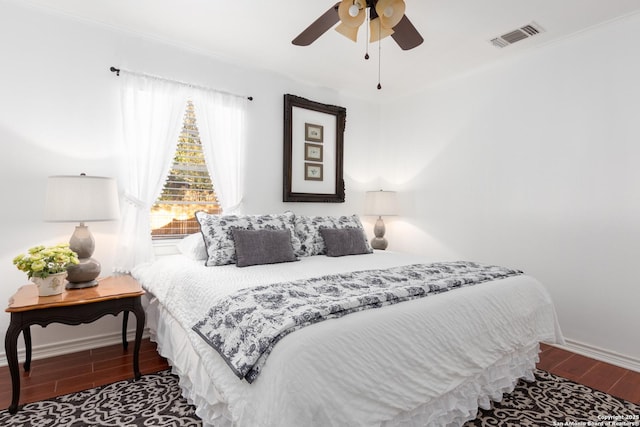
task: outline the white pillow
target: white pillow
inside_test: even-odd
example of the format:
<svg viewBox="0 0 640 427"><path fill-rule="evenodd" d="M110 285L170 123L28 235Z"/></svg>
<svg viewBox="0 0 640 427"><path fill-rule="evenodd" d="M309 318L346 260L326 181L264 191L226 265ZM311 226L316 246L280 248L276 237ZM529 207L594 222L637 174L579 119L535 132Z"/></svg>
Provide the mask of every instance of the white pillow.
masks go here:
<svg viewBox="0 0 640 427"><path fill-rule="evenodd" d="M180 252L191 259L196 260L206 260L208 256L203 237L201 232L198 232L185 237L178 243L177 247Z"/></svg>

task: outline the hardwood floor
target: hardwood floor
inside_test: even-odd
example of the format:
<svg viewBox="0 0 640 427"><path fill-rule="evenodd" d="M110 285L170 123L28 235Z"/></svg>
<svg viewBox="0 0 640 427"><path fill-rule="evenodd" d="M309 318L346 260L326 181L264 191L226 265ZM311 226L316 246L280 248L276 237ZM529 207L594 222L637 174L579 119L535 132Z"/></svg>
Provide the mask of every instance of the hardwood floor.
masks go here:
<svg viewBox="0 0 640 427"><path fill-rule="evenodd" d="M548 345L541 344L540 361L537 366L538 368L612 395L636 404L640 404L640 372L632 371Z"/></svg>
<svg viewBox="0 0 640 427"><path fill-rule="evenodd" d="M29 372L23 371L22 362L20 366L21 382L20 405L119 381L133 378L133 342L129 342L128 350L124 350L121 344L33 361ZM139 365L141 374L156 372L168 368L167 361L157 353L155 344L146 339L142 341L139 357ZM4 366L0 368L0 409L8 408L11 398L11 381L8 367Z"/></svg>
<svg viewBox="0 0 640 427"><path fill-rule="evenodd" d="M33 361L30 372L24 372L21 365L21 389L20 404L41 400L122 380L132 378L132 344L126 352L119 344L97 349ZM561 349L543 344L540 356L539 368L613 395L640 405L640 373L628 370L589 358ZM143 340L140 355L140 369L142 374L155 372L169 368L166 360L158 355L155 344L147 340ZM8 367L0 367L0 408L7 409L11 398L11 384Z"/></svg>

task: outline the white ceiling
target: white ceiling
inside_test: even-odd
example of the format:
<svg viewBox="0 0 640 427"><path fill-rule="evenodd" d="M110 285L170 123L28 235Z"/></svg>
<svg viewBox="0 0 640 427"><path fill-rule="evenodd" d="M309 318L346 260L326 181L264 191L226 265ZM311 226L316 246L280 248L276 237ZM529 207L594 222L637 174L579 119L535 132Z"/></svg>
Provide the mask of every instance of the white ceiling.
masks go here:
<svg viewBox="0 0 640 427"><path fill-rule="evenodd" d="M30 4L145 35L215 56L225 61L274 71L314 85L334 88L364 98L400 96L423 88L447 78L560 39L640 10L640 0L406 0L406 15L425 39L423 44L409 51L402 51L389 36L381 42L381 77L383 90L377 91L378 57L378 43L370 44L369 49L371 59L365 62L364 28L360 30L358 43L354 43L331 29L308 47L293 46L290 41L338 0L226 0L27 0ZM532 22L540 25L546 32L502 49L494 47L488 40Z"/></svg>

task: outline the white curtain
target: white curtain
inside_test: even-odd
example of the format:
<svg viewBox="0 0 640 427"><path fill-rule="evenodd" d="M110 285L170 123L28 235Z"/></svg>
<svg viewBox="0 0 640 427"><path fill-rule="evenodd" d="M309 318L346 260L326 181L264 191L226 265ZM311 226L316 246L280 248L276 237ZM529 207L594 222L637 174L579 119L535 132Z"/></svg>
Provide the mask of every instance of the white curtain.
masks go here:
<svg viewBox="0 0 640 427"><path fill-rule="evenodd" d="M124 197L115 270L119 272L128 272L136 265L153 259L153 248L151 239L150 210L161 191L171 165L176 149L185 111L188 92L186 87L173 82L133 73L123 72L121 78L121 96L126 156L125 163Z"/></svg>
<svg viewBox="0 0 640 427"><path fill-rule="evenodd" d="M171 166L182 126L187 100L192 99L195 107L197 123L206 161L223 213L240 212L244 189L245 117L248 100L244 97L217 92L210 89L189 86L183 83L122 70L122 85L121 94L126 157L126 166L124 186L125 191L115 271L126 273L138 264L153 260L154 255L151 237L150 209L159 196Z"/></svg>
<svg viewBox="0 0 640 427"><path fill-rule="evenodd" d="M245 119L248 99L239 96L204 90L195 90L192 99L194 104L198 128L205 158L214 186L218 200L224 213L238 213L242 211L242 205L244 191L245 155Z"/></svg>

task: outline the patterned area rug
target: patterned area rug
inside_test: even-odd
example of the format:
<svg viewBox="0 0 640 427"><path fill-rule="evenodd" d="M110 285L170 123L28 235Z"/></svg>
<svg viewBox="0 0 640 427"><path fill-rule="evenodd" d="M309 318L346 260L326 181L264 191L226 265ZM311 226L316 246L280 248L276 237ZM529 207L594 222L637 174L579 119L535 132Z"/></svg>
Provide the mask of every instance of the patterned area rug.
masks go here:
<svg viewBox="0 0 640 427"><path fill-rule="evenodd" d="M475 420L467 422L464 426L534 426L538 427L547 426L609 426L640 427L640 406L634 404L541 370L534 371L536 381L531 383L520 380L513 392L505 396L500 403L493 402L490 411L479 410L478 416Z"/></svg>
<svg viewBox="0 0 640 427"><path fill-rule="evenodd" d="M194 412L194 408L181 397L177 377L167 371L145 375L138 381L124 381L59 397L54 399L27 404L16 415L11 415L5 410L0 412L0 426L38 427L49 426L61 427L100 426L201 426L201 422ZM468 422L464 426L613 426L640 427L640 406L622 400L537 369L535 383L520 382L513 393L504 397L501 403L494 403L490 411L480 411L476 420Z"/></svg>
<svg viewBox="0 0 640 427"><path fill-rule="evenodd" d="M27 404L14 415L10 415L6 409L0 412L0 426L42 427L46 426L59 427L112 426L116 427L129 426L201 426L201 420L195 415L193 406L189 405L181 395L177 377L167 370L152 374L144 374L139 381L128 380L69 394L52 399Z"/></svg>

